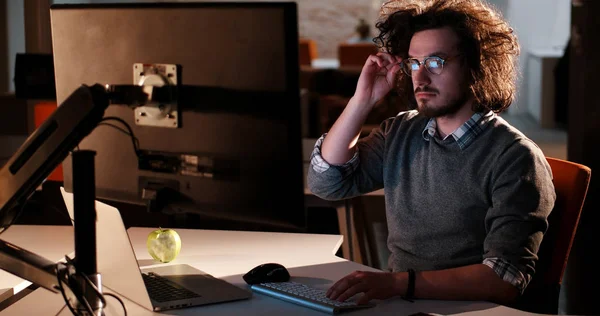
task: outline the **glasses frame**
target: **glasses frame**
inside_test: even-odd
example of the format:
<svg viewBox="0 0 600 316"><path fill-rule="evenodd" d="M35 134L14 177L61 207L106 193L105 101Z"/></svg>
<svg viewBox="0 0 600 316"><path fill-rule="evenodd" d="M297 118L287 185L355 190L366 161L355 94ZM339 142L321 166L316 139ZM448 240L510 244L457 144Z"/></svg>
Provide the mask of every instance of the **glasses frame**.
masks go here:
<svg viewBox="0 0 600 316"><path fill-rule="evenodd" d="M423 61L419 61L419 59L415 58L407 58L401 61L400 64L402 70L407 76L412 77L412 71L409 66L406 65L406 62L412 61L416 61L419 66L419 70L423 65L427 71L429 73L433 75L439 75L443 72L444 66L447 62L457 58L462 54L458 54L450 57L444 58L437 56L428 56L423 58ZM441 63L441 69L438 74L433 72L426 66L426 62L432 59L438 59Z"/></svg>

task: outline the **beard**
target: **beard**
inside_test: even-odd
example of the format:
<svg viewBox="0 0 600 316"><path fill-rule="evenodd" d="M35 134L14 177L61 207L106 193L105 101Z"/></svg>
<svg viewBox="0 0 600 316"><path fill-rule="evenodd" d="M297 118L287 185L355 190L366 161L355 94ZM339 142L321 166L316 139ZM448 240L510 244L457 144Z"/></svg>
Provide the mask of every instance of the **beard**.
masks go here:
<svg viewBox="0 0 600 316"><path fill-rule="evenodd" d="M445 104L441 105L434 105L430 104L430 100L417 100L417 106L418 112L428 118L435 118L454 114L460 110L465 104L469 98L469 93L466 91L459 96L455 98L448 100Z"/></svg>

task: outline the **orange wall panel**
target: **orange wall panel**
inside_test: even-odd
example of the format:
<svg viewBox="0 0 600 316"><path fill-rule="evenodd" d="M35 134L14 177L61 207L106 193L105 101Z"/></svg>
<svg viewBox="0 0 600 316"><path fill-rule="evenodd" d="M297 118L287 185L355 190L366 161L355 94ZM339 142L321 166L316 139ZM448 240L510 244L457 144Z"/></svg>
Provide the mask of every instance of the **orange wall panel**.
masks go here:
<svg viewBox="0 0 600 316"><path fill-rule="evenodd" d="M39 102L34 105L34 120L35 128L37 128L55 111L57 107L57 102ZM63 182L63 174L62 163L48 176L47 180Z"/></svg>

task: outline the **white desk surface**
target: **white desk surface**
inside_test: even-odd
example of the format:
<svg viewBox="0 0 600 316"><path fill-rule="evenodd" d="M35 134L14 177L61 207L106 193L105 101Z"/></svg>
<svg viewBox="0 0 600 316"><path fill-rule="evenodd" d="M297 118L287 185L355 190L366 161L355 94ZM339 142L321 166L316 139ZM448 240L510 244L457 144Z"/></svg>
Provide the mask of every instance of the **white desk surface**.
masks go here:
<svg viewBox="0 0 600 316"><path fill-rule="evenodd" d="M375 270L371 268L347 261L334 255L342 241L342 237L337 235L293 234L177 229L182 239L182 249L179 256L172 264L186 263L243 288L248 288L242 278L243 274L258 264L269 262L281 263L288 268L292 276L292 280L323 288L330 286L334 281L355 270ZM396 297L379 303L376 307L350 313L350 315L408 315L418 312L424 312L448 315L533 315L502 306L484 302L418 300L412 303ZM252 298L248 300L175 310L161 313L169 315L212 315L216 314L231 315L241 314L272 315L325 315L316 311L255 293ZM12 242L31 245L30 250L59 259L72 248L72 228L67 226L42 226L36 227L15 225L1 237ZM2 311L0 315L70 315L60 294L55 294L43 289L38 289ZM129 232L130 238L141 266L156 265L146 250L145 240L152 228L131 228ZM125 299L128 315L150 315L155 314ZM105 310L107 315L122 315L121 308L117 302L108 297L109 305ZM6 288L8 283L18 284L19 280L12 282L2 274L2 285Z"/></svg>
<svg viewBox="0 0 600 316"><path fill-rule="evenodd" d="M53 226L13 225L0 235L0 239L9 242L27 250L31 251L51 261L59 261L72 252L74 247L73 230L73 226ZM28 287L31 283L13 275L0 269L0 302Z"/></svg>

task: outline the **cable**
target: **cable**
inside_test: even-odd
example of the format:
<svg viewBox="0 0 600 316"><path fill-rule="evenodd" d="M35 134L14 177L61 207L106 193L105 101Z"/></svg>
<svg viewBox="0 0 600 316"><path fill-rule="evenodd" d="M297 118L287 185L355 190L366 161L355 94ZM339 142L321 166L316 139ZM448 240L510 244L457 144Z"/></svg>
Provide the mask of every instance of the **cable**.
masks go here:
<svg viewBox="0 0 600 316"><path fill-rule="evenodd" d="M135 155L139 157L139 139L134 135L132 130L128 124L123 120L117 117L107 117L103 119L102 119L100 123L97 124L97 126L108 126L114 128L123 133L131 137L134 151ZM105 122L105 121L109 121L112 120L117 121L123 124L126 128L126 129L123 128L113 124ZM79 146L77 146L75 150L79 150Z"/></svg>
<svg viewBox="0 0 600 316"><path fill-rule="evenodd" d="M94 291L96 295L101 301L101 306L106 306L106 301L102 294L95 285L85 274L77 272L74 268L74 262L67 256L65 256L65 259L70 266L73 267L74 274L84 278L86 282ZM78 287L74 292L74 288L70 288L71 290L76 296L79 302L83 304L87 311L94 316L93 309L87 300L87 299L80 290ZM72 272L71 274L68 276L72 276Z"/></svg>
<svg viewBox="0 0 600 316"><path fill-rule="evenodd" d="M56 312L55 316L61 315L62 311L65 309L66 305L65 303L65 305L61 307L57 313Z"/></svg>
<svg viewBox="0 0 600 316"><path fill-rule="evenodd" d="M115 128L122 132L123 132L131 137L133 146L136 156L139 156L139 140L135 136L133 132L133 131L128 123L122 119L118 117L114 117L110 116L112 117L106 117L101 120L99 124L100 125L107 125ZM123 130L117 126L111 124L103 123L102 122L108 121L112 121L110 120L119 122L125 126L127 130L127 133Z"/></svg>
<svg viewBox="0 0 600 316"><path fill-rule="evenodd" d="M114 125L110 123L102 122L103 123L99 123L98 126L104 125L106 126L110 126L116 129L117 129L123 133L127 135L130 135L129 131L121 127ZM140 144L136 142L136 146L138 144Z"/></svg>
<svg viewBox="0 0 600 316"><path fill-rule="evenodd" d="M69 309L73 315L80 315L71 305L69 300L66 295L65 290L63 286L63 279L70 279L68 270L71 268L66 264L59 263L65 266L64 268L60 269L58 267L60 265L57 265L57 274L58 285L66 305ZM79 291L74 291L69 287L71 291L76 297L79 302L83 301L86 299L81 297L80 293L76 293ZM94 315L93 311L89 310L87 311L92 315Z"/></svg>
<svg viewBox="0 0 600 316"><path fill-rule="evenodd" d="M134 135L132 134L127 130L120 127L112 124L110 123L103 122L98 124L98 126L99 126L103 125L112 127L116 129L129 136L130 136ZM134 139L136 143L136 147L139 148L139 139L138 141L137 137L133 136Z"/></svg>
<svg viewBox="0 0 600 316"><path fill-rule="evenodd" d="M127 310L125 305L123 301L117 296L111 293L107 293L103 294L106 296L110 296L114 298L120 303L122 307L124 312L124 316L127 316Z"/></svg>
<svg viewBox="0 0 600 316"><path fill-rule="evenodd" d="M107 306L107 302L104 296L110 296L116 299L121 304L125 316L127 316L127 310L123 301L115 295L111 293L102 294L96 285L91 281L87 275L76 271L73 260L66 255L65 258L66 263L61 263L57 264L56 272L58 283L58 287L62 295L66 305L73 315L82 315L79 311L75 310L66 294L65 288L62 284L66 284L78 301L84 307L86 312L90 315L95 315L91 306L79 287L72 285L77 285L77 280L73 278L77 276L81 277L92 289L100 301L102 306L103 307Z"/></svg>

